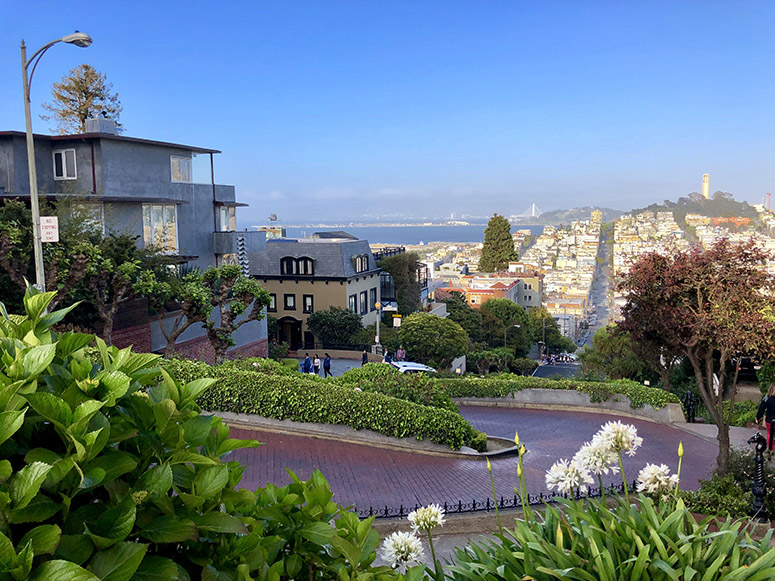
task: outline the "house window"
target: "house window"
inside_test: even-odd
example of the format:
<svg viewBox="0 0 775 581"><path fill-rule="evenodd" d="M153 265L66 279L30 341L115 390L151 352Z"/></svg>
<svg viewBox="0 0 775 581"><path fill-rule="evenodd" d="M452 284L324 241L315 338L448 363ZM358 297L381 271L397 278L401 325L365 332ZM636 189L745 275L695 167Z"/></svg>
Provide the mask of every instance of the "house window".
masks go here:
<svg viewBox="0 0 775 581"><path fill-rule="evenodd" d="M284 306L285 310L296 310L295 299L295 294L284 294Z"/></svg>
<svg viewBox="0 0 775 581"><path fill-rule="evenodd" d="M103 203L74 203L72 205L70 218L87 229L98 232L104 233L104 226Z"/></svg>
<svg viewBox="0 0 775 581"><path fill-rule="evenodd" d="M307 257L299 258L297 262L298 274L305 275L314 275L314 263L313 259Z"/></svg>
<svg viewBox="0 0 775 581"><path fill-rule="evenodd" d="M236 231L236 208L232 206L221 206L219 209L219 231L226 232L232 232Z"/></svg>
<svg viewBox="0 0 775 581"><path fill-rule="evenodd" d="M68 149L66 150L57 150L53 151L54 179L59 180L77 179L75 149Z"/></svg>
<svg viewBox="0 0 775 581"><path fill-rule="evenodd" d="M353 294L354 295L349 295L348 300L349 311L350 310L356 313L358 312L357 305L357 295Z"/></svg>
<svg viewBox="0 0 775 581"><path fill-rule="evenodd" d="M286 275L292 275L296 274L296 259L292 257L283 257L280 262L280 266L281 274Z"/></svg>
<svg viewBox="0 0 775 581"><path fill-rule="evenodd" d="M142 208L143 212L143 235L145 247L148 248L154 247L163 252L177 252L178 248L176 217L176 205L144 204Z"/></svg>
<svg viewBox="0 0 775 581"><path fill-rule="evenodd" d="M369 305L370 311L375 311L376 309L377 295L377 291L376 287L369 290Z"/></svg>
<svg viewBox="0 0 775 581"><path fill-rule="evenodd" d="M303 297L303 313L312 313L314 309L313 308L313 295L305 294Z"/></svg>
<svg viewBox="0 0 775 581"><path fill-rule="evenodd" d="M360 315L364 315L368 313L367 291L364 291L360 292Z"/></svg>
<svg viewBox="0 0 775 581"><path fill-rule="evenodd" d="M270 293L270 302L267 308L268 312L275 312L277 311L276 298L276 293Z"/></svg>
<svg viewBox="0 0 775 581"><path fill-rule="evenodd" d="M367 271L369 267L368 264L368 255L357 255L353 257L353 264L355 272L359 273Z"/></svg>
<svg viewBox="0 0 775 581"><path fill-rule="evenodd" d="M172 182L177 182L192 183L192 163L191 158L183 157L171 156L171 176Z"/></svg>

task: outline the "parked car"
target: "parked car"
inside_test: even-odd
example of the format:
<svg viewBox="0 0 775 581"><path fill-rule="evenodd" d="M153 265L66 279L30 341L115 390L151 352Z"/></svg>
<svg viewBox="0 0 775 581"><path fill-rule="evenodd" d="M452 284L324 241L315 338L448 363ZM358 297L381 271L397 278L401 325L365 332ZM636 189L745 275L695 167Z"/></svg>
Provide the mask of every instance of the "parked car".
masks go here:
<svg viewBox="0 0 775 581"><path fill-rule="evenodd" d="M413 362L399 361L394 361L390 363L394 368L398 369L399 372L404 373L436 373L435 369L429 366L422 364Z"/></svg>

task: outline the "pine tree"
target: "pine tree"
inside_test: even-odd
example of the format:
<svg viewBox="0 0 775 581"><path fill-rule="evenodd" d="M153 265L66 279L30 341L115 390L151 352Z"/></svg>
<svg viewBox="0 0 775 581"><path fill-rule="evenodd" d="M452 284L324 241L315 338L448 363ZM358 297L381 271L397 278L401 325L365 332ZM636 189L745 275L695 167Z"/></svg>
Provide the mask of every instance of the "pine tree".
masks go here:
<svg viewBox="0 0 775 581"><path fill-rule="evenodd" d="M490 219L484 233L484 243L478 268L480 272L495 272L507 268L509 262L518 258L510 231L510 226L507 220L502 216L496 213Z"/></svg>
<svg viewBox="0 0 775 581"><path fill-rule="evenodd" d="M119 98L118 93L112 93L112 83L107 82L106 76L87 64L82 64L69 71L60 82L52 84L52 92L53 102L41 105L53 114L40 117L45 120L54 120L59 134L85 133L85 119L96 117L101 114L105 117L114 121L118 130L122 127L119 121L122 108Z"/></svg>

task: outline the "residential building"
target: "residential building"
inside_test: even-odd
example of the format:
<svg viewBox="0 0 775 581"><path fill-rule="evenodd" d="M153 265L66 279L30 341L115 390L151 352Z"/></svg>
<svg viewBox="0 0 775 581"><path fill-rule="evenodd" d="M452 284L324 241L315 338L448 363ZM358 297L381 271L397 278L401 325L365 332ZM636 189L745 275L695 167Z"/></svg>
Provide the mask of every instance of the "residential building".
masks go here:
<svg viewBox="0 0 775 581"><path fill-rule="evenodd" d="M307 318L314 312L332 307L347 308L360 315L365 326L376 323L378 316L377 302L381 301L380 284L380 272L367 241L357 239L345 232L331 233L318 233L307 239L271 239L266 242L264 251L249 254L251 276L257 279L271 293L272 303L269 308L269 314L277 319L281 340L287 341L293 349L313 346L314 338L306 324Z"/></svg>
<svg viewBox="0 0 775 581"><path fill-rule="evenodd" d="M236 208L247 205L236 202L234 186L214 183L213 157L219 150L118 135L113 122L106 119L89 119L87 123L87 133L70 135L34 135L39 198L56 203L60 214L77 210L105 232L127 233L138 236L138 245L145 247L154 247L175 258L177 263L201 269L239 261L239 251L258 252L265 248L265 234L261 232L236 232ZM0 135L0 199L30 199L25 132L3 131ZM173 317L175 313L149 318L145 309L134 306L117 317L113 337L116 345L133 344L155 352L166 346L158 326ZM237 345L234 352L255 355L266 355L266 321L244 324L235 335ZM177 349L180 354L210 357L212 350L201 326L193 325L179 340ZM209 183L193 183L193 163L197 156L208 156ZM243 269L248 267L243 257Z"/></svg>

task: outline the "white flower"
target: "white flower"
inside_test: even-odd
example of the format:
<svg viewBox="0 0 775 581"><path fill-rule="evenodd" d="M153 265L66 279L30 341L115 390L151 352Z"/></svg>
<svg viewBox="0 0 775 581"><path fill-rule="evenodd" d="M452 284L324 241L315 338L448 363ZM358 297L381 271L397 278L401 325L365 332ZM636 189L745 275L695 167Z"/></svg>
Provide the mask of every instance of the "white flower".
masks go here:
<svg viewBox="0 0 775 581"><path fill-rule="evenodd" d="M618 460L617 456L613 450L598 440L590 443L585 443L573 458L573 462L596 475L609 474L609 469L613 475L619 472Z"/></svg>
<svg viewBox="0 0 775 581"><path fill-rule="evenodd" d="M443 510L439 505L433 504L417 509L409 513L407 517L412 524L413 530L420 530L429 531L439 526L442 526L444 522Z"/></svg>
<svg viewBox="0 0 775 581"><path fill-rule="evenodd" d="M420 540L414 533L400 532L394 532L384 540L381 547L383 560L389 564L392 568L397 569L404 574L408 564L412 562L418 563L423 556L423 548Z"/></svg>
<svg viewBox="0 0 775 581"><path fill-rule="evenodd" d="M587 492L587 484L592 484L593 480L589 471L580 465L575 461L560 460L553 465L546 474L546 481L547 487L551 490L556 489L561 493L571 493L574 488L582 492Z"/></svg>
<svg viewBox="0 0 775 581"><path fill-rule="evenodd" d="M593 438L592 443L603 445L616 453L625 452L630 456L634 456L637 450L642 445L643 439L637 436L637 429L632 425L623 424L619 421L609 422L602 426L600 431Z"/></svg>
<svg viewBox="0 0 775 581"><path fill-rule="evenodd" d="M653 464L647 464L639 473L637 481L637 491L646 493L652 496L662 496L674 489L678 483L679 479L678 475L670 475L668 466L664 464L657 465Z"/></svg>

